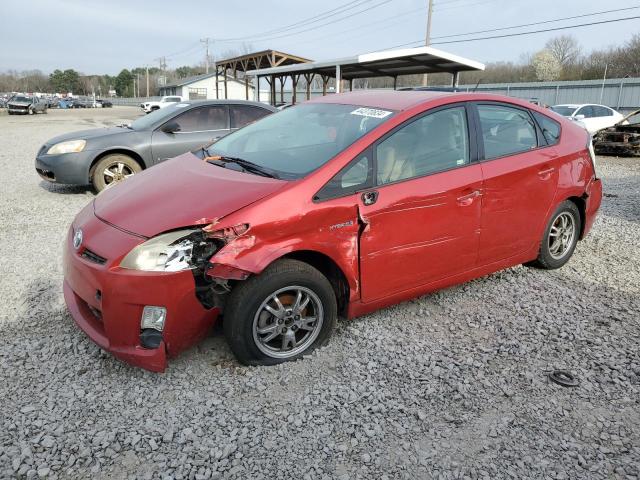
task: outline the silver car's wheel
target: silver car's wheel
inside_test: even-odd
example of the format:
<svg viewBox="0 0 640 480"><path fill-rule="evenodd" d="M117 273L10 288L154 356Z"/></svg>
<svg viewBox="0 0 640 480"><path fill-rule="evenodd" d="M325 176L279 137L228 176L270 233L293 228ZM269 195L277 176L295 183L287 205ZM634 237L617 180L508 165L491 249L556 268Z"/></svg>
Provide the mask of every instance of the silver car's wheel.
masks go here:
<svg viewBox="0 0 640 480"><path fill-rule="evenodd" d="M252 331L255 344L261 352L272 358L285 359L293 357L306 350L316 339L322 329L324 314L322 303L317 294L308 288L302 286L294 285L278 289L266 298L259 307L254 317Z"/></svg>
<svg viewBox="0 0 640 480"><path fill-rule="evenodd" d="M568 212L563 212L556 216L551 225L548 237L548 245L549 253L554 260L560 260L566 256L572 249L576 232L576 225L573 216Z"/></svg>

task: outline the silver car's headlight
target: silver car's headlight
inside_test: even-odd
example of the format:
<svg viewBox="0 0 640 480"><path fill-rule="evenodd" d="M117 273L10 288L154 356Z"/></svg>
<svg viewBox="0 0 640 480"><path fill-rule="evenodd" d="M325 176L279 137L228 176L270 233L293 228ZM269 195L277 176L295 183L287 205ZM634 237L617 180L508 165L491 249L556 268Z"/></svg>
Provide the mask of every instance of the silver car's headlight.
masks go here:
<svg viewBox="0 0 640 480"><path fill-rule="evenodd" d="M148 240L132 249L124 258L119 265L123 268L145 271L166 272L174 272L193 269L197 265L192 261L195 239L191 237L201 229L190 229L171 232L159 235Z"/></svg>
<svg viewBox="0 0 640 480"><path fill-rule="evenodd" d="M54 145L48 149L47 154L60 154L77 152L81 152L85 148L86 144L86 140L73 140L69 141L65 141L58 143Z"/></svg>

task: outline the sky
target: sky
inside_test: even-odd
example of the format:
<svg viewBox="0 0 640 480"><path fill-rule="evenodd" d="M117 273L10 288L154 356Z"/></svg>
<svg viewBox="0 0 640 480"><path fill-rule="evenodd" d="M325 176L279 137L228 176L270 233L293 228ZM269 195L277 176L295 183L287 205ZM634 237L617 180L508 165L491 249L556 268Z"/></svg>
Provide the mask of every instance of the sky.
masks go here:
<svg viewBox="0 0 640 480"><path fill-rule="evenodd" d="M274 49L315 60L325 60L381 50L425 39L427 0L375 0L310 2L297 0L187 0L111 0L107 2L90 0L1 0L0 5L0 71L38 69L48 73L55 69L73 68L85 74L116 74L123 68L158 65L158 58L164 56L169 68L198 64L204 60L204 46L199 39L210 37L213 55L220 59L226 53ZM573 34L585 51L623 44L640 30L640 18L568 30L507 38L445 44L439 42L486 36L491 34L441 38L445 36L537 22L628 7L636 9L499 32L493 34L528 31L640 15L640 0L438 0L434 0L432 20L432 42L434 47L482 62L517 61L524 55L541 49L549 38L563 34ZM290 25L350 4L356 8L339 11L326 19L295 27Z"/></svg>

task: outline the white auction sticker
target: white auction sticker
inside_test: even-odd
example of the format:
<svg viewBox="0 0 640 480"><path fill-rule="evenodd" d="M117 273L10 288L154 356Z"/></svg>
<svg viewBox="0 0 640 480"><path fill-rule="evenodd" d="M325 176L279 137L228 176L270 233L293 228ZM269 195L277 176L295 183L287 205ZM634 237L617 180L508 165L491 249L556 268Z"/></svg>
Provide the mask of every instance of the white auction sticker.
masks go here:
<svg viewBox="0 0 640 480"><path fill-rule="evenodd" d="M384 118L391 114L391 111L381 110L379 109L367 108L362 107L350 112L352 115L356 115L375 118Z"/></svg>

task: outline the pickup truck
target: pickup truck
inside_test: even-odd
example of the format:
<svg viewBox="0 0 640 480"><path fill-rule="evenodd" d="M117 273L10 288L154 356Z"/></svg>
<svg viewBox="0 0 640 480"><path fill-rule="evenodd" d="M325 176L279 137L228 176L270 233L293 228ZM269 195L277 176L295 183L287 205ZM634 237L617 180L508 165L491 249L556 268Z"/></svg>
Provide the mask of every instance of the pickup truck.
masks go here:
<svg viewBox="0 0 640 480"><path fill-rule="evenodd" d="M167 107L172 104L184 101L183 97L177 96L163 96L160 101L152 101L141 103L140 106L146 114L156 110Z"/></svg>

